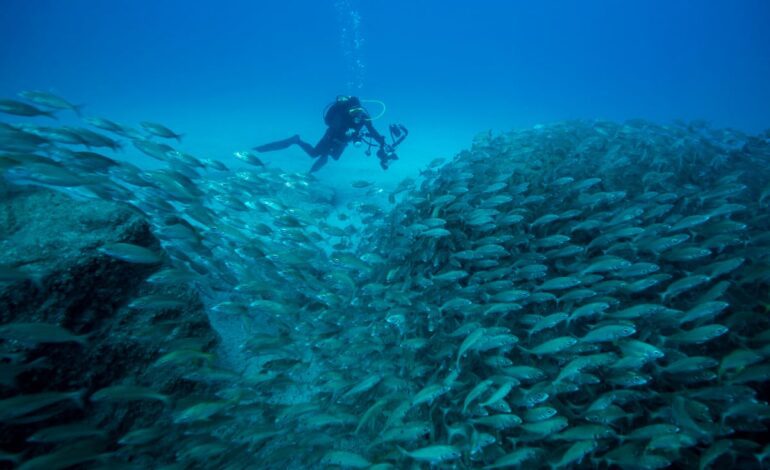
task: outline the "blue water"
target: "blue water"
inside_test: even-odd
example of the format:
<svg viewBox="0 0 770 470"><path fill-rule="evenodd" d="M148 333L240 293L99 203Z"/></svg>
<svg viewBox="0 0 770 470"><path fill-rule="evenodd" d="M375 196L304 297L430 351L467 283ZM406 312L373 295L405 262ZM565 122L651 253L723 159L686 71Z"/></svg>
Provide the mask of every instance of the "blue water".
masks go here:
<svg viewBox="0 0 770 470"><path fill-rule="evenodd" d="M149 189L127 170L83 175L82 181L37 158L2 159L13 131L0 136L0 189L4 204L0 264L3 322L56 321L87 338L73 363L68 355L19 354L35 379L9 390L7 379L15 348L1 357L0 395L88 389L87 418L115 434L145 426L149 408L117 408L110 421L96 389L135 382L173 393L174 403L152 419L164 426L199 398L180 379L188 364L153 384L157 363L133 377L117 358L146 364L170 351L194 353L180 335L195 335L204 312L220 337L217 363L243 376L211 379L245 389L241 410L229 393L225 438L208 441L203 423L178 423L145 449L124 447L113 457L143 464L158 455L191 461L195 450L230 469L244 457L278 468L325 460L327 450L355 450L376 461L408 461L361 445L379 434L398 411L432 421L431 444L458 443L457 429L474 431L463 443L464 463L488 464L512 447L507 439L484 452L478 431L493 427L464 410L483 377L498 378L499 359L510 355L516 366L543 366L543 379L530 379L510 397L519 414L536 402L556 407L564 426L590 421L594 394L633 387L650 395L625 395L616 433L587 451L596 465L610 466L610 451L636 439L630 433L649 424L676 423L698 443L682 453L628 446L626 459L667 456L684 468L713 461L746 469L766 442L767 400L768 220L760 215L770 200L769 141L695 129L636 126L621 140L617 125L544 126L542 132L520 132L508 141L489 139L452 166L427 176L414 193L375 193L417 175L435 158L449 159L471 145L475 134L580 119L702 120L754 134L770 127L770 0L597 0L593 1L307 0L206 2L183 0L0 0L0 99L14 98L22 90L48 90L84 106L86 116L101 116L136 127L142 121L160 122L185 136L175 149L241 168L232 153L298 133L313 144L324 134L323 110L338 94L355 94L368 101L380 132L391 123L404 123L412 133L398 150L401 159L383 173L375 158L354 147L317 173L318 180L340 192L304 190L304 178L272 174L264 179L178 165L174 172L143 173ZM64 241L93 226L146 243L142 225L108 214L101 218L85 205L70 216L47 193L14 193L29 180L65 182L58 190L83 197L85 183L102 182L89 190L142 209L171 266L200 274L197 281L157 286L120 264L120 250L90 235L70 249ZM534 349L556 338L582 338L574 355L595 350L630 357L600 325L608 308L609 321L633 319L635 337L666 349L666 357L639 373L596 365L598 375L562 376L562 357ZM25 441L46 415L12 429L13 410L0 417L2 436L3 452L25 451L26 462L55 448ZM565 324L534 332L557 299L546 278L582 284L574 302L558 298ZM537 459L556 467L573 448L527 430L512 437L549 453ZM259 155L269 166L305 173L313 162L300 149ZM691 315L708 300L727 311L703 314L715 342L701 345L691 317L676 326L676 311ZM164 297L135 315L156 293L168 291L172 302L195 284L203 309L184 298L185 308L163 306ZM126 139L116 157L146 168L167 165L142 154ZM682 354L719 365L719 377L707 370L674 375ZM674 311L639 319L626 309L659 302ZM443 404L424 413L421 397L441 382ZM55 125L50 118L29 119L3 114L0 123ZM65 164L77 158L41 145L34 150ZM70 111L59 111L57 125L86 125ZM566 394L573 379L585 396L560 398L543 393ZM34 276L45 261L55 268L41 282ZM359 419L318 425L339 412ZM674 256L658 237L683 243ZM260 437L262 423L286 436ZM32 368L56 370L50 382ZM513 303L530 290L539 300ZM93 363L94 372L64 379ZM228 386L210 387L224 400ZM101 357L117 359L106 373ZM731 388L709 390L711 381ZM301 414L320 419L302 424ZM106 290L122 282L115 296Z"/></svg>
<svg viewBox="0 0 770 470"><path fill-rule="evenodd" d="M384 132L390 122L403 122L412 132L400 150L401 160L385 174L361 150L353 149L318 173L323 179L370 177L389 184L412 175L435 157L450 157L469 144L474 134L488 129L503 130L575 118L625 119L639 116L665 123L677 118L708 120L714 124L754 132L765 129L770 121L770 3L763 0L693 2L684 0L592 1L479 1L475 2L351 0L260 2L242 1L212 2L181 0L115 2L103 0L3 0L0 15L0 96L11 97L25 88L53 91L86 106L86 112L133 124L143 120L159 121L186 135L182 148L201 157L232 161L232 152L297 133L313 143L323 134L322 110L337 94L349 93L386 102L388 112L375 124ZM297 171L307 171L311 162L298 148L264 156L270 164ZM124 158L143 159L131 148Z"/></svg>

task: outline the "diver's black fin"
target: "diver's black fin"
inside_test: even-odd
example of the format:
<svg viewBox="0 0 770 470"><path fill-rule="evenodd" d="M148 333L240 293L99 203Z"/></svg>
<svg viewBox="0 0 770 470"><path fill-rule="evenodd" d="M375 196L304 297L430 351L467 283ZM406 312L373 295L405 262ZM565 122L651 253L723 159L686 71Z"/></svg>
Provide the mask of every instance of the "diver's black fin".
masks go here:
<svg viewBox="0 0 770 470"><path fill-rule="evenodd" d="M260 146L254 147L254 150L261 153L271 151L279 150L287 148L292 145L300 142L299 134L286 139L285 139L266 144Z"/></svg>

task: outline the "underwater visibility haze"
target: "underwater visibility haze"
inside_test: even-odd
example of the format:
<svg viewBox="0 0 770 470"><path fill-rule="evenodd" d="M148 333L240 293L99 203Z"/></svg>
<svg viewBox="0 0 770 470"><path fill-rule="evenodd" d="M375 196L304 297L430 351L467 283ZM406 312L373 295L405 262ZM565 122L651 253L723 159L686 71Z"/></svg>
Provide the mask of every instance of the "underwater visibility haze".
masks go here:
<svg viewBox="0 0 770 470"><path fill-rule="evenodd" d="M0 469L527 468L767 468L770 452L770 81L770 4L764 1L492 1L467 2L351 0L256 2L53 0L5 0L0 7L0 394Z"/></svg>

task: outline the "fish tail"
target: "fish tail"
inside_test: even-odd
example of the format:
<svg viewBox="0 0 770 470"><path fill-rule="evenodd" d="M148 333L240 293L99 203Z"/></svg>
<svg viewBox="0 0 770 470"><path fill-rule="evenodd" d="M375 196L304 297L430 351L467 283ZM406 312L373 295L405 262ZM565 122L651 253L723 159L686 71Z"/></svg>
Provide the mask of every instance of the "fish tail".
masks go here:
<svg viewBox="0 0 770 470"><path fill-rule="evenodd" d="M28 279L38 291L43 291L43 285L44 275L41 273L34 273L30 275Z"/></svg>
<svg viewBox="0 0 770 470"><path fill-rule="evenodd" d="M58 120L58 118L55 114L55 111L43 111L40 113L55 120Z"/></svg>
<svg viewBox="0 0 770 470"><path fill-rule="evenodd" d="M85 408L85 400L84 402L85 395L87 391L86 389L81 389L70 394L69 397L71 399L77 404L80 409Z"/></svg>
<svg viewBox="0 0 770 470"><path fill-rule="evenodd" d="M720 366L718 369L717 376L720 383L725 372L725 368L721 365Z"/></svg>
<svg viewBox="0 0 770 470"><path fill-rule="evenodd" d="M764 451L759 453L754 454L754 456L757 460L761 468L763 463L763 461L769 456L768 451Z"/></svg>
<svg viewBox="0 0 770 470"><path fill-rule="evenodd" d="M75 336L73 339L79 344L83 346L87 345L88 339L88 335L83 335L79 336Z"/></svg>
<svg viewBox="0 0 770 470"><path fill-rule="evenodd" d="M185 135L183 134L174 134L174 136L173 136L177 141L181 143L182 137Z"/></svg>
<svg viewBox="0 0 770 470"><path fill-rule="evenodd" d="M74 105L72 106L72 110L75 112L78 117L82 117L82 108L86 105L84 104L80 104L78 105Z"/></svg>

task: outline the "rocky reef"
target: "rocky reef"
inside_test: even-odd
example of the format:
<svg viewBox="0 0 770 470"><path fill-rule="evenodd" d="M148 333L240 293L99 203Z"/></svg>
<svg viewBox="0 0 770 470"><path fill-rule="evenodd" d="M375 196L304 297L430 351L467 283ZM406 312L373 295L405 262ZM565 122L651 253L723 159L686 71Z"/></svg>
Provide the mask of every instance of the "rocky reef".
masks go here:
<svg viewBox="0 0 770 470"><path fill-rule="evenodd" d="M7 452L29 451L28 438L40 429L67 423L78 422L102 430L100 437L117 437L132 428L155 425L165 404L161 401L113 400L114 405L88 402L85 397L97 390L116 385L152 386L153 390L168 396L193 394L204 390L207 385L184 379L153 363L160 355L186 341L204 349L211 349L217 342L196 292L184 286L161 287L145 282L148 276L163 268L163 264L136 264L109 257L99 250L103 245L119 242L160 250L160 245L143 216L125 205L99 200L78 201L58 192L36 188L8 187L0 203L0 264L29 276L0 284L0 323L5 324L56 325L84 340L78 341L45 342L34 338L5 341L2 349L4 384L0 390L1 398L16 396L39 397L44 393L73 391L72 407L59 402L41 407L31 414L4 421L0 426L0 446ZM132 309L132 299L169 294L185 301L184 308ZM164 446L156 442L156 455L162 458ZM34 450L45 451L45 444Z"/></svg>

